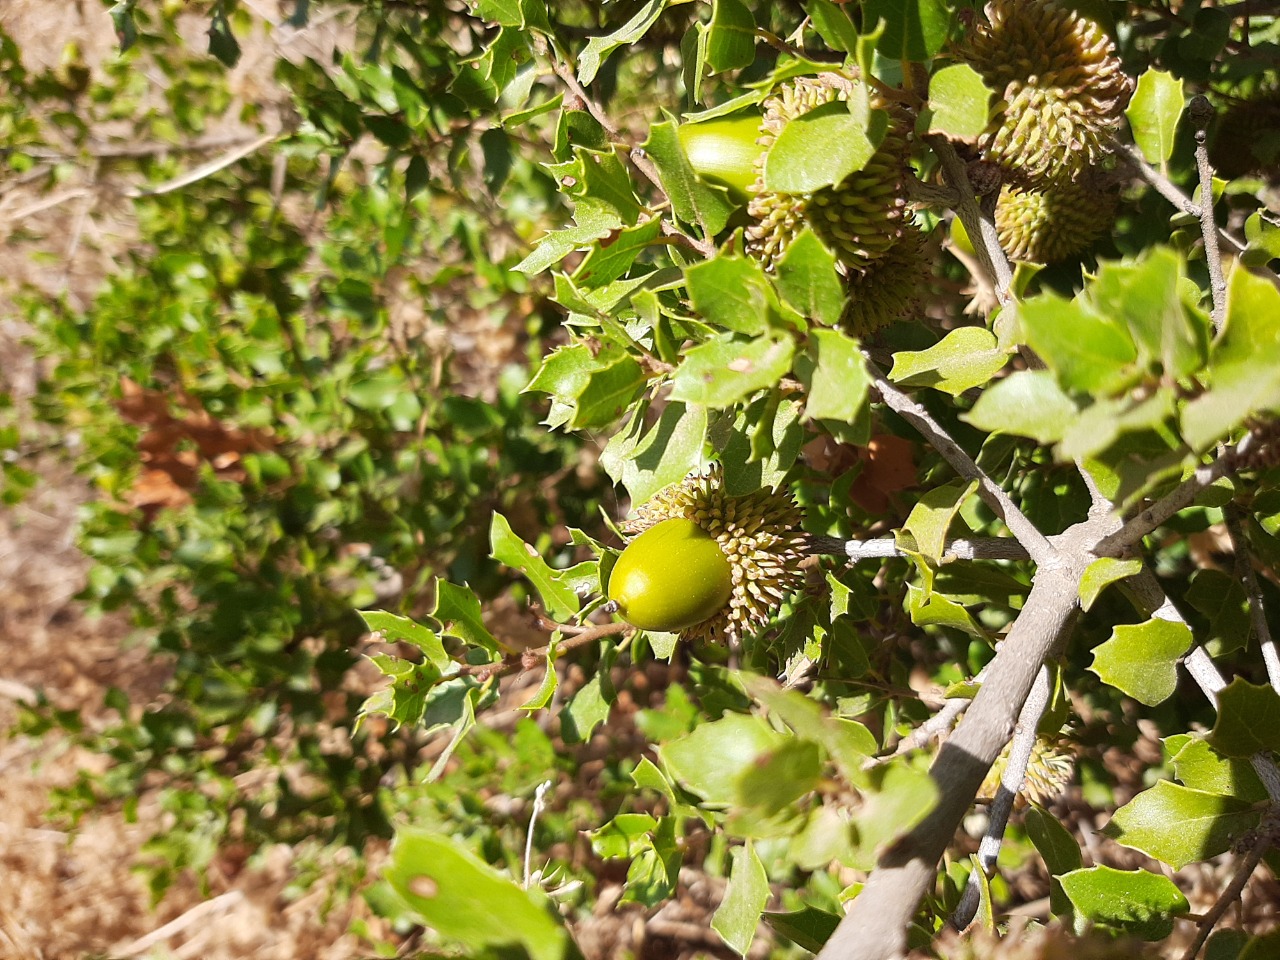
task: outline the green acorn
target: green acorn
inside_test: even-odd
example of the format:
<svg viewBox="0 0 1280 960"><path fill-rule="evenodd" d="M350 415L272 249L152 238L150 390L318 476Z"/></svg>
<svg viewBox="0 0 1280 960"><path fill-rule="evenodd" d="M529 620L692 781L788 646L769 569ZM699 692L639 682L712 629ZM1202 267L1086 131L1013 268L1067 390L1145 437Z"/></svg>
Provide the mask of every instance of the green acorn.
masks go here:
<svg viewBox="0 0 1280 960"><path fill-rule="evenodd" d="M1074 181L1106 157L1133 88L1132 80L1124 73L1113 44L1102 27L1060 0L992 0L986 8L988 22L977 27L969 40L966 57L1005 104L981 144L987 158L1002 167L1007 182L1022 187L1040 187Z"/></svg>
<svg viewBox="0 0 1280 960"><path fill-rule="evenodd" d="M1119 198L1114 190L1101 188L1082 180L1076 183L1063 183L1041 190L1021 189L1005 185L1002 189L995 208L995 222L1001 246L1012 260L1039 263L1051 263L1079 254L1111 228Z"/></svg>
<svg viewBox="0 0 1280 960"><path fill-rule="evenodd" d="M754 221L747 229L748 252L773 269L792 240L808 225L848 269L861 270L884 255L903 235L906 216L906 180L909 158L909 122L902 112L873 94L871 107L888 110L891 119L884 139L862 170L855 171L838 184L805 194L784 194L764 189L763 156L790 121L830 102L847 100L852 81L831 73L813 77L802 77L784 85L765 102L759 141L761 147L748 211Z"/></svg>
<svg viewBox="0 0 1280 960"><path fill-rule="evenodd" d="M678 517L664 520L644 531L627 545L611 571L607 592L623 620L642 629L670 632L686 628L715 615L725 607L732 591L732 569L717 540L692 520Z"/></svg>
<svg viewBox="0 0 1280 960"><path fill-rule="evenodd" d="M636 566L643 566L659 589L651 593L630 571L615 593L616 568L610 579L609 594L622 608L624 600L634 609L638 602L646 614L656 607L667 626L647 627L677 631L685 638L735 642L771 620L782 603L803 585L804 575L797 565L805 557L801 510L788 494L765 489L738 497L724 491L722 470L717 464L705 475L693 475L663 490L637 509L637 517L624 527L629 534L637 534L618 562L620 566L630 550L658 530L672 530L677 550L646 549L636 555ZM689 609L677 614L663 605L675 605L668 595L683 589L682 562L695 554L688 551L691 544L696 552L697 571L690 580L719 569L699 538L709 536L727 562L730 587L725 600L713 603L713 591L707 590L699 602L687 601ZM701 533L691 530L687 525L667 526L673 519L693 523ZM687 619L685 612L698 613L700 620L674 627ZM643 628L645 624L628 620Z"/></svg>
<svg viewBox="0 0 1280 960"><path fill-rule="evenodd" d="M865 336L895 321L906 318L918 310L932 277L932 261L926 254L926 237L915 226L908 226L900 240L881 257L864 270L850 274L848 285L848 300L840 324L856 335Z"/></svg>
<svg viewBox="0 0 1280 960"><path fill-rule="evenodd" d="M690 164L700 177L726 185L739 200L746 199L756 179L756 167L763 150L758 141L761 120L757 114L724 118L696 123L680 124L678 135Z"/></svg>

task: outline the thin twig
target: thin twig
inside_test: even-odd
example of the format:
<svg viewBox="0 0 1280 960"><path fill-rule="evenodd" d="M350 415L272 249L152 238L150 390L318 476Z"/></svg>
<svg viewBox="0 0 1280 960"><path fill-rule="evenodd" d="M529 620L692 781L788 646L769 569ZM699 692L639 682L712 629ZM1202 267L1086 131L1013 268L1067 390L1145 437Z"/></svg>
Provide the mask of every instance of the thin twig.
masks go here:
<svg viewBox="0 0 1280 960"><path fill-rule="evenodd" d="M1214 927L1230 906L1238 900L1258 864L1272 844L1270 836L1261 835L1240 862L1230 883L1218 898L1212 907L1199 923L1196 938L1184 954L1182 960L1195 960Z"/></svg>
<svg viewBox="0 0 1280 960"><path fill-rule="evenodd" d="M1251 622L1254 636L1258 639L1270 683L1275 690L1280 694L1280 654L1270 630L1266 615L1264 600L1242 524L1246 511L1233 501L1224 511L1225 522L1235 555L1236 572L1245 587L1248 598Z"/></svg>
<svg viewBox="0 0 1280 960"><path fill-rule="evenodd" d="M808 538L805 551L812 555L844 555L852 562L868 559L879 559L907 556L893 538L881 538L870 540L844 540L839 538L813 535ZM1027 560L1029 555L1026 548L1015 539L1008 537L960 539L948 541L941 556L943 562L959 559L966 560Z"/></svg>
<svg viewBox="0 0 1280 960"><path fill-rule="evenodd" d="M544 660L552 646L548 644L543 646L508 655L498 663L460 665L455 676L500 677L531 669ZM607 623L585 627L578 627L571 625L552 624L556 630L573 634L556 645L557 654L568 653L606 637L626 634L635 629L626 623Z"/></svg>
<svg viewBox="0 0 1280 960"><path fill-rule="evenodd" d="M1157 169L1149 164L1134 145L1116 143L1115 146L1120 156L1165 199L1181 212L1188 216L1200 217L1200 207ZM1219 229L1217 235L1237 252L1242 252L1246 245L1225 230Z"/></svg>
<svg viewBox="0 0 1280 960"><path fill-rule="evenodd" d="M1051 697L1049 667L1042 665L1030 693L1021 710L1000 785L988 812L988 824L978 851L980 868L989 875L994 868L1017 794L1021 791L1038 736L1038 727ZM980 884L978 870L970 874L961 900L951 917L952 925L961 930L967 928L975 916L980 900Z"/></svg>
<svg viewBox="0 0 1280 960"><path fill-rule="evenodd" d="M201 902L178 917L146 935L136 940L119 950L119 956L133 956L143 953L151 947L182 931L194 923L201 922L207 923L212 915L227 911L240 903L245 898L240 890L233 890L212 899Z"/></svg>
<svg viewBox="0 0 1280 960"><path fill-rule="evenodd" d="M950 436L924 408L894 386L864 350L864 355L873 386L888 407L910 422L963 478L977 481L979 495L1003 521L1013 535L1026 549L1031 559L1040 564L1048 562L1056 555L1056 551L1046 538L1025 516L1006 493Z"/></svg>
<svg viewBox="0 0 1280 960"><path fill-rule="evenodd" d="M281 133L273 131L262 135L229 151L221 156L201 165L186 173L163 183L151 187L141 188L129 188L124 192L127 197L136 198L166 194L193 184L214 174L230 166L278 138Z"/></svg>
<svg viewBox="0 0 1280 960"><path fill-rule="evenodd" d="M1206 488L1235 469L1239 461L1247 457L1260 442L1256 434L1248 433L1236 446L1225 451L1210 463L1201 466L1179 486L1155 503L1144 509L1122 525L1120 529L1100 540L1093 551L1096 556L1118 556L1190 504Z"/></svg>
<svg viewBox="0 0 1280 960"><path fill-rule="evenodd" d="M1213 176L1207 153L1207 131L1214 115L1213 107L1207 98L1198 94L1189 105L1188 114L1195 128L1195 156L1200 187L1200 202L1198 214L1200 221L1206 259L1209 272L1212 307L1211 322L1216 332L1221 330L1225 317L1226 286L1218 243L1218 231L1214 217L1213 202Z"/></svg>

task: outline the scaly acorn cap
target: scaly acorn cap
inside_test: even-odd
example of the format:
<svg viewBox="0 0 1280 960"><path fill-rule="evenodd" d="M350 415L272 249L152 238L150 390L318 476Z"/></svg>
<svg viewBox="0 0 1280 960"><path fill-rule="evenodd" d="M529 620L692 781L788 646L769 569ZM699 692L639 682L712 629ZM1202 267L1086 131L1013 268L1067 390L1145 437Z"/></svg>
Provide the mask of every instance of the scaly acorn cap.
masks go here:
<svg viewBox="0 0 1280 960"><path fill-rule="evenodd" d="M994 217L1000 244L1011 260L1039 263L1051 263L1079 254L1110 229L1116 213L1118 195L1113 189L1101 188L1083 180L1075 183L1063 183L1039 190L1003 186L996 205Z"/></svg>
<svg viewBox="0 0 1280 960"><path fill-rule="evenodd" d="M1005 104L982 141L986 158L1002 167L1007 183L1025 187L1041 187L1075 180L1111 153L1109 145L1133 89L1133 81L1123 71L1113 43L1101 26L1059 0L994 0L986 6L987 23L978 25L968 42L966 57Z"/></svg>
<svg viewBox="0 0 1280 960"><path fill-rule="evenodd" d="M637 535L665 520L679 518L691 519L717 540L731 567L732 591L728 604L716 615L679 631L681 638L737 642L771 620L783 602L802 587L805 577L798 565L805 558L802 510L787 492L764 489L742 496L729 495L724 489L722 468L716 463L705 475L694 474L664 489L637 509L637 517L623 525L627 535Z"/></svg>
<svg viewBox="0 0 1280 960"><path fill-rule="evenodd" d="M1043 806L1049 803L1061 794L1069 783L1074 771L1074 757L1069 751L1048 738L1042 736L1037 738L1029 761L1023 786L1015 801L1016 806L1021 807L1029 800ZM977 794L979 798L994 799L1008 764L1011 745L1007 746L991 767Z"/></svg>
<svg viewBox="0 0 1280 960"><path fill-rule="evenodd" d="M918 310L932 275L932 261L926 254L926 237L918 228L908 225L901 239L880 258L863 270L851 272L848 283L848 299L839 324L859 337L867 335L897 320L904 319Z"/></svg>
<svg viewBox="0 0 1280 960"><path fill-rule="evenodd" d="M777 93L765 101L759 143L762 147L748 209L753 222L746 230L748 252L772 270L793 239L807 224L848 269L862 269L885 254L902 237L906 207L906 174L908 169L910 124L903 111L872 93L871 107L889 111L889 124L885 137L865 166L837 184L806 194L784 194L764 189L763 157L790 121L830 102L848 99L849 84L857 82L829 74L817 77L801 77L782 86Z"/></svg>

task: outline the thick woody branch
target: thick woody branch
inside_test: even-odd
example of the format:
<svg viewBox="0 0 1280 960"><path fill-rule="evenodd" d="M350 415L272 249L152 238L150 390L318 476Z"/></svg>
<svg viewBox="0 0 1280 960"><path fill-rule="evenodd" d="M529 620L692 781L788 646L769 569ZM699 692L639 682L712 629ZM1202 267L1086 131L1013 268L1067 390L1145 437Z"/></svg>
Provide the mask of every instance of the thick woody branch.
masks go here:
<svg viewBox="0 0 1280 960"><path fill-rule="evenodd" d="M889 960L905 953L907 929L924 895L934 884L938 863L953 838L989 768L1009 740L1043 662L1072 621L1078 605L1078 587L1083 570L1053 562L1040 566L1023 610L988 667L986 679L954 733L941 748L929 773L938 787L938 803L925 818L882 855L861 893L854 900L847 914L819 955L819 960ZM1063 545L1066 556L1079 547L1073 539Z"/></svg>
<svg viewBox="0 0 1280 960"><path fill-rule="evenodd" d="M893 538L881 538L870 540L844 540L837 537L815 536L808 537L806 548L811 555L844 555L852 562L868 559L880 559L907 556ZM947 542L942 558L943 562L959 559L964 560L1028 560L1028 552L1016 539L1005 537L957 539Z"/></svg>
<svg viewBox="0 0 1280 960"><path fill-rule="evenodd" d="M1008 495L950 436L932 417L927 410L893 385L882 371L863 351L873 386L885 404L913 425L963 478L977 481L979 495L1003 521L1013 535L1026 550L1031 559L1041 565L1051 562L1055 555L1055 550L1046 538L1026 517L1012 501Z"/></svg>

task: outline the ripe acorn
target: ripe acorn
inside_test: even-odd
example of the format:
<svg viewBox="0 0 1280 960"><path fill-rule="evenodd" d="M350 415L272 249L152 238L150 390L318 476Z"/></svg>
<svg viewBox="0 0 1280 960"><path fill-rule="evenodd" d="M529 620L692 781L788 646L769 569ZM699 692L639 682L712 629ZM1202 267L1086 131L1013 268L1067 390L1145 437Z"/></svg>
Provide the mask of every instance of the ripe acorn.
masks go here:
<svg viewBox="0 0 1280 960"><path fill-rule="evenodd" d="M756 164L764 149L758 142L761 119L758 115L747 115L679 125L678 135L691 166L701 177L728 186L738 200L745 200L756 177Z"/></svg>
<svg viewBox="0 0 1280 960"><path fill-rule="evenodd" d="M623 551L611 571L607 592L625 621L641 629L670 632L682 630L716 615L728 604L733 588L732 572L729 562L716 539L691 519L672 518L657 523L632 540Z"/></svg>

